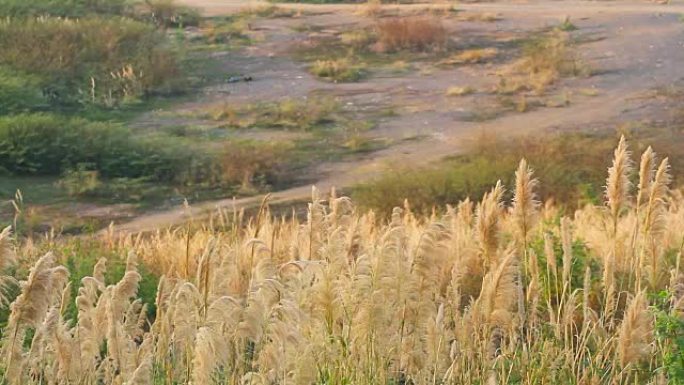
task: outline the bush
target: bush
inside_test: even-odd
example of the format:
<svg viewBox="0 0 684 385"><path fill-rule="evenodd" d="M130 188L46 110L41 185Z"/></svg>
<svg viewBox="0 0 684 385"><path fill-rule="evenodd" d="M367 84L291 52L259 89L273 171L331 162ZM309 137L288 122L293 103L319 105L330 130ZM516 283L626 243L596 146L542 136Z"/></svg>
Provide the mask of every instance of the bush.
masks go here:
<svg viewBox="0 0 684 385"><path fill-rule="evenodd" d="M144 9L143 15L151 20L157 25L164 28L175 27L198 26L200 23L201 17L197 11L191 8L177 5L173 0L145 0L144 5Z"/></svg>
<svg viewBox="0 0 684 385"><path fill-rule="evenodd" d="M263 143L247 141L243 142L228 143L224 146L221 157L221 163L222 177L224 184L235 185L240 185L240 188L243 193L267 189L272 185L278 182L279 170L285 161L286 152L290 149L285 146L272 143Z"/></svg>
<svg viewBox="0 0 684 385"><path fill-rule="evenodd" d="M351 65L347 59L340 59L338 60L318 60L314 62L310 69L311 73L318 77L328 79L337 82L352 82L360 80L363 76L363 71L361 66L356 65Z"/></svg>
<svg viewBox="0 0 684 385"><path fill-rule="evenodd" d="M65 189L70 196L79 196L91 193L97 189L101 185L97 171L88 170L89 165L80 163L75 170L67 170L62 178L58 181L57 185Z"/></svg>
<svg viewBox="0 0 684 385"><path fill-rule="evenodd" d="M277 102L255 104L238 107L228 105L213 109L208 112L207 116L215 120L224 120L231 128L279 128L296 131L309 131L336 120L334 115L340 108L339 103L331 98L308 98L306 99L284 99Z"/></svg>
<svg viewBox="0 0 684 385"><path fill-rule="evenodd" d="M378 36L378 50L385 52L392 52L402 50L421 51L425 51L444 48L447 42L447 35L446 30L439 19L412 17L408 18L395 18L385 21L381 21L376 24L376 28Z"/></svg>
<svg viewBox="0 0 684 385"><path fill-rule="evenodd" d="M0 16L8 16L12 17L23 16L43 16L48 15L66 17L78 17L90 14L122 14L129 9L129 0L33 0L29 1L23 0L3 0L0 4Z"/></svg>
<svg viewBox="0 0 684 385"><path fill-rule="evenodd" d="M355 186L352 196L360 205L386 213L408 199L413 207L422 212L428 212L433 208L455 203L467 197L476 200L493 184L500 179L506 184L522 157L527 159L542 183L539 192L542 198L553 198L566 204L570 207L575 207L587 202L600 201L604 179L604 171L609 165L609 150L613 142L612 138L577 134L551 135L547 138L527 137L500 139L484 135L470 144L468 153L427 169L397 169L369 183Z"/></svg>
<svg viewBox="0 0 684 385"><path fill-rule="evenodd" d="M109 106L136 99L153 92L171 91L177 82L179 72L173 54L164 44L164 36L151 25L124 18L107 18L95 17L73 20L47 17L43 18L15 19L11 18L0 21L0 65L39 77L43 82L47 97L54 103L88 103Z"/></svg>
<svg viewBox="0 0 684 385"><path fill-rule="evenodd" d="M530 90L540 94L561 77L585 76L591 75L591 69L580 59L575 51L573 43L565 32L556 32L531 40L523 45L522 57L514 65L511 73L505 74L500 78L499 93L511 93L523 90Z"/></svg>
<svg viewBox="0 0 684 385"><path fill-rule="evenodd" d="M162 136L134 136L129 129L116 124L98 123L46 114L34 114L0 118L0 162L9 172L20 175L60 175L69 170L77 169L80 164L87 163L92 165L91 171L97 171L104 178L117 177L136 178L147 177L158 181L184 183L190 183L195 178L205 178L202 171L208 162L206 152L201 153L180 139Z"/></svg>
<svg viewBox="0 0 684 385"><path fill-rule="evenodd" d="M40 82L38 78L13 71L0 67L0 114L8 114L24 112L36 109L47 104L47 102L39 86Z"/></svg>
<svg viewBox="0 0 684 385"><path fill-rule="evenodd" d="M426 213L437 207L443 207L447 204L457 202L468 197L475 201L499 179L507 179L515 169L515 165L479 157L463 158L450 162L444 167L439 167L427 169L397 169L372 182L356 186L352 193L353 199L360 205L367 208L371 208L383 214L391 213L394 207L401 207L405 199L409 200L412 208L419 212Z"/></svg>

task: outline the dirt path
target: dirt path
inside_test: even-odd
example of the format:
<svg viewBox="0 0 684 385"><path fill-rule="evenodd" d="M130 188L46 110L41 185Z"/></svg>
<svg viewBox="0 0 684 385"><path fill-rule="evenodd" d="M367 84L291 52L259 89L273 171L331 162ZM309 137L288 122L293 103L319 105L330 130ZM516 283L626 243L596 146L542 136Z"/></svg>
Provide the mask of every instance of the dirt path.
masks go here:
<svg viewBox="0 0 684 385"><path fill-rule="evenodd" d="M586 129L612 127L619 123L643 119L658 119L659 111L640 96L656 87L666 85L684 77L684 23L679 18L684 12L683 4L660 5L651 3L609 2L553 2L458 4L459 9L500 14L500 22L484 24L465 23L464 28L477 36L506 33L513 34L537 30L570 16L584 34L595 39L582 45L581 57L601 72L589 78L564 80L557 88L574 91L571 105L561 108L541 108L522 114L509 114L487 121L466 121L461 115L482 103L483 95L477 94L456 100L444 97L444 88L451 84L470 85L487 88L498 80L489 67L481 66L434 71L428 74L413 73L401 76L372 78L361 83L343 84L322 83L312 78L303 67L278 54L290 43L302 37L291 32L291 22L271 19L260 21L257 27L268 32L263 42L247 50L244 57L227 59L226 65L244 68L258 80L241 90L237 96L228 96L220 89L208 90L206 104L230 98L231 102L257 100L288 95L306 95L312 92L333 92L360 106L381 101L398 107L398 116L382 120L373 134L393 140L393 145L364 157L323 164L318 167L316 187L323 191L332 187L343 188L379 175L383 170L398 165L424 165L458 153L463 147L465 139L482 130L501 134L535 132L582 127ZM263 196L238 199L227 199L196 204L188 211L182 208L144 215L117 227L120 231L135 232L183 223L189 215L199 217L218 208L247 208L259 204ZM292 4L287 6L321 11L306 21L331 28L360 22L354 11L359 5L313 5ZM185 0L186 4L201 8L208 16L230 13L248 6L262 5L259 1L217 0ZM307 199L311 193L310 184L272 193L271 203L278 204ZM595 96L585 96L575 90L595 89ZM402 10L426 5L402 5ZM402 140L406 138L421 138L416 140Z"/></svg>

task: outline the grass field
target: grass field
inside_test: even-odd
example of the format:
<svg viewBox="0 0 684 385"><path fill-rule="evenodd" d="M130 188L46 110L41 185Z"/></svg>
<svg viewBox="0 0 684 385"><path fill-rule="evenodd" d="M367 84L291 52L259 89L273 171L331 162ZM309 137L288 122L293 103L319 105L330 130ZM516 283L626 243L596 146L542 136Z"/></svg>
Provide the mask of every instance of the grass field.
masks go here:
<svg viewBox="0 0 684 385"><path fill-rule="evenodd" d="M506 187L498 183L478 201L465 200L441 213L425 216L398 207L387 217L357 211L350 199L333 196L325 200L314 190L306 220L271 218L266 205L253 217L218 213L209 224L135 238L108 235L100 240L31 245L12 242L8 229L2 234L4 271L15 273L2 279L11 306L3 336L3 379L8 383L41 383L53 372L58 382L107 383L293 383L358 384L429 383L452 384L506 383L511 384L592 383L600 384L675 383L682 381L682 274L679 269L684 245L681 192L670 190L669 164L648 148L636 165L624 139L616 149L608 175L605 201L588 205L567 216L538 200L538 181L528 163L521 161L511 182L512 199L505 198ZM17 291L13 276L24 280Z"/></svg>

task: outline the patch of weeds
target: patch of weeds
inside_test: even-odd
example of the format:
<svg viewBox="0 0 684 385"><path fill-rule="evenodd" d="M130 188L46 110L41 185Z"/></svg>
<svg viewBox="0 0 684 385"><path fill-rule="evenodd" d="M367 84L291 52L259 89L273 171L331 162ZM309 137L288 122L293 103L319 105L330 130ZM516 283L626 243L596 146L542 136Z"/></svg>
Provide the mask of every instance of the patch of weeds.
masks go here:
<svg viewBox="0 0 684 385"><path fill-rule="evenodd" d="M661 364L661 370L667 374L668 383L675 385L680 385L684 384L684 321L678 313L676 309L672 309L672 303L676 302L676 297L674 293L664 292L657 293L656 304L653 310L655 314L655 332L656 342L662 355L658 357Z"/></svg>
<svg viewBox="0 0 684 385"><path fill-rule="evenodd" d="M211 110L205 116L215 120L225 122L227 127L240 129L255 128L272 128L299 131L309 131L335 121L335 114L339 109L339 103L331 98L307 98L305 99L287 99L276 102L253 104L238 107L227 105Z"/></svg>
<svg viewBox="0 0 684 385"><path fill-rule="evenodd" d="M462 120L468 122L481 122L490 121L498 118L504 114L507 110L500 107L494 106L489 106L485 107L478 108L469 112Z"/></svg>
<svg viewBox="0 0 684 385"><path fill-rule="evenodd" d="M569 16L566 16L566 17L562 23L558 26L557 27L558 30L565 32L569 32L573 31L578 30L578 27L574 24L571 21Z"/></svg>
<svg viewBox="0 0 684 385"><path fill-rule="evenodd" d="M348 59L337 59L335 60L318 60L313 63L309 69L312 74L318 77L336 82L355 82L361 80L366 72L364 64L351 64Z"/></svg>
<svg viewBox="0 0 684 385"><path fill-rule="evenodd" d="M450 96L451 97L468 95L473 93L477 90L469 86L453 86L446 89L446 96Z"/></svg>
<svg viewBox="0 0 684 385"><path fill-rule="evenodd" d="M395 17L384 20L380 19L371 27L343 32L337 35L329 36L317 36L302 42L292 52L294 57L298 60L311 63L318 61L329 62L340 60L345 60L353 65L363 63L365 67L383 67L388 70L404 71L410 68L410 63L418 61L436 61L444 57L449 51L448 36L444 27L439 19L435 20L429 17L411 17L401 18Z"/></svg>
<svg viewBox="0 0 684 385"><path fill-rule="evenodd" d="M569 106L571 103L571 96L568 91L564 91L558 95L554 95L551 97L546 99L545 103L544 103L546 107L560 108Z"/></svg>
<svg viewBox="0 0 684 385"><path fill-rule="evenodd" d="M195 27L199 25L201 21L201 16L197 10L193 8L176 4L174 1L164 0L147 0L142 3L142 13L140 16L151 20L160 27L167 28L182 28L191 26Z"/></svg>
<svg viewBox="0 0 684 385"><path fill-rule="evenodd" d="M500 80L496 90L500 93L505 94L515 93L521 91L532 91L542 95L546 89L562 77L585 76L591 76L591 68L579 58L567 33L555 32L543 37L527 42L523 47L523 55L506 71L500 74Z"/></svg>
<svg viewBox="0 0 684 385"><path fill-rule="evenodd" d="M518 95L499 95L497 98L498 103L502 108L504 112L512 112L525 113L530 111L536 108L543 106L543 103L539 100L537 98L531 97L525 94Z"/></svg>
<svg viewBox="0 0 684 385"><path fill-rule="evenodd" d="M445 28L440 20L436 18L430 18L413 17L409 18L394 18L384 21L379 21L375 27L378 37L376 45L376 49L381 52L393 52L404 50L419 52L442 50L446 47L447 41L447 33Z"/></svg>
<svg viewBox="0 0 684 385"><path fill-rule="evenodd" d="M244 9L238 14L244 17L253 16L265 18L288 18L296 16L298 14L295 10L279 7L275 5L265 5L267 6L262 6Z"/></svg>
<svg viewBox="0 0 684 385"><path fill-rule="evenodd" d="M406 198L410 198L412 208L419 212L429 212L435 207L443 207L468 197L476 200L499 179L506 185L511 185L513 173L522 157L526 158L535 170L535 176L545 182L538 192L542 200L552 197L569 205L579 205L594 196L584 196L588 192L600 198L601 187L605 180L604 171L611 159L599 151L608 151L615 139L610 135L561 133L552 135L507 136L501 137L484 134L467 143L466 153L426 168L412 168L400 166L371 182L358 185L352 189L352 197L360 206L373 209L384 214L401 205ZM589 187L581 185L580 181L588 181Z"/></svg>
<svg viewBox="0 0 684 385"><path fill-rule="evenodd" d="M578 90L579 93L584 96L594 97L599 95L600 93L600 91L598 89L594 88L583 88Z"/></svg>
<svg viewBox="0 0 684 385"><path fill-rule="evenodd" d="M481 13L465 13L460 15L458 19L462 21L475 22L495 22L501 20L500 16L494 13L488 12L483 12Z"/></svg>
<svg viewBox="0 0 684 385"><path fill-rule="evenodd" d="M348 120L343 125L343 143L344 147L353 152L366 152L374 149L374 141L363 134L371 129L375 126L372 122L361 120Z"/></svg>
<svg viewBox="0 0 684 385"><path fill-rule="evenodd" d="M470 49L462 51L449 57L441 61L437 64L444 65L449 65L472 64L481 63L489 61L495 58L498 54L498 50L495 48L484 48L480 49Z"/></svg>
<svg viewBox="0 0 684 385"><path fill-rule="evenodd" d="M202 34L207 43L212 44L228 44L232 46L237 46L250 44L250 39L248 32L251 28L248 18L230 17L225 18L217 18L209 20L203 25Z"/></svg>
<svg viewBox="0 0 684 385"><path fill-rule="evenodd" d="M366 50L370 46L376 41L376 36L370 31L366 29L359 29L345 32L340 34L339 38L341 43L350 48L356 51L361 51Z"/></svg>
<svg viewBox="0 0 684 385"><path fill-rule="evenodd" d="M307 33L318 32L324 29L324 27L319 25L315 25L306 23L300 23L291 27L292 30L296 32L303 33Z"/></svg>
<svg viewBox="0 0 684 385"><path fill-rule="evenodd" d="M409 71L413 68L411 64L404 60L398 60L386 66L385 68L390 71L396 73L401 73Z"/></svg>

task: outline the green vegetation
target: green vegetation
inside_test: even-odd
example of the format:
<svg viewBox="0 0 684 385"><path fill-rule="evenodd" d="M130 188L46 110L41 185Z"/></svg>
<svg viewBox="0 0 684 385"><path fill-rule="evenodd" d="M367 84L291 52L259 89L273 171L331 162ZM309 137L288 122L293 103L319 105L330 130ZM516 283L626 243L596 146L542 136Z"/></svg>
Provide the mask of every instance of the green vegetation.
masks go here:
<svg viewBox="0 0 684 385"><path fill-rule="evenodd" d="M30 1L16 0L3 0L0 4L0 15L12 17L37 16L42 16L47 15L65 17L81 17L96 14L114 14L119 15L131 10L129 0L34 0Z"/></svg>
<svg viewBox="0 0 684 385"><path fill-rule="evenodd" d="M556 28L561 31L568 32L574 31L578 29L578 27L572 23L569 16L564 19L564 21Z"/></svg>
<svg viewBox="0 0 684 385"><path fill-rule="evenodd" d="M507 184L521 157L525 157L535 169L535 173L542 183L539 193L543 199L552 198L572 209L589 202L594 203L602 199L604 170L609 166L608 150L614 141L610 135L575 133L561 133L535 137L500 138L485 134L471 142L466 153L425 169L417 169L399 166L393 171L369 183L357 185L350 194L359 205L385 213L391 212L393 207L400 206L406 198L417 212L428 212L437 207L443 207L468 197L472 200L477 199L498 179ZM641 142L656 143L667 154L681 154L680 141L671 141L664 130L645 129L631 134ZM674 174L675 180L683 180L683 174Z"/></svg>
<svg viewBox="0 0 684 385"><path fill-rule="evenodd" d="M283 129L295 131L310 131L314 129L323 127L336 120L336 114L340 108L339 103L332 98L323 98L309 97L304 99L285 99L275 102L268 102L238 106L224 105L210 110L206 116L212 119L224 122L228 128L246 129L251 128L268 128Z"/></svg>
<svg viewBox="0 0 684 385"><path fill-rule="evenodd" d="M68 170L74 170L80 165L87 165L106 177L123 177L134 178L147 177L157 181L169 181L185 182L193 173L193 163L199 169L206 166L199 154L189 151L187 144L163 137L148 137L134 136L130 130L120 125L92 122L76 118L66 118L54 115L34 114L0 118L0 162L6 171L18 175L58 175Z"/></svg>
<svg viewBox="0 0 684 385"><path fill-rule="evenodd" d="M408 204L386 216L357 210L349 198L321 195L315 188L304 215L272 217L266 198L253 216L218 211L208 220L146 235L118 237L114 232L72 239L13 240L9 227L0 233L0 291L4 309L0 314L0 379L9 384L39 385L50 374L56 383L221 384L484 384L546 385L551 384L682 384L684 363L684 276L679 269L683 251L684 197L669 187L669 162L649 149L641 157L638 176L626 141L621 139L606 178L605 198L566 214L555 204L542 204L538 197L539 180L523 159L507 187L497 182L479 201L467 200L430 215L421 215ZM632 176L641 182L632 189L624 182Z"/></svg>
<svg viewBox="0 0 684 385"><path fill-rule="evenodd" d="M450 46L447 32L439 18L413 16L402 18L398 17L377 20L371 27L349 30L335 35L316 38L310 42L302 45L293 52L296 59L310 63L310 72L321 78L340 82L358 81L371 74L374 67L381 67L396 72L395 63L420 60L440 60L449 52ZM297 30L306 31L308 26L298 26Z"/></svg>
<svg viewBox="0 0 684 385"><path fill-rule="evenodd" d="M201 19L197 12L168 0L148 0L137 3L121 0L40 0L29 2L10 0L0 3L0 125L0 173L5 177L0 189L9 197L19 188L27 191L28 204L61 206L70 198L86 202L137 202L147 204L181 196L201 198L268 190L273 183L282 183L277 174L287 155L278 148L258 142L227 140L216 143L205 138L186 138L168 130L150 132L135 130L126 126L133 117L181 96L195 86L215 79L206 77L205 72L226 76L222 71L206 71L215 61L206 59L206 49L226 50L250 41L246 35L250 19L256 16L278 17L289 13L274 7L267 7L224 19ZM50 215L48 208L40 206L22 214L32 217L30 227L43 226L41 216ZM201 25L200 33L190 33L184 27ZM0 216L6 218L11 214L4 209ZM238 155L241 163L229 164Z"/></svg>
<svg viewBox="0 0 684 385"><path fill-rule="evenodd" d="M337 82L352 82L360 80L364 74L364 67L361 65L350 65L347 59L340 59L336 60L318 60L313 63L310 70L315 76L331 80Z"/></svg>
<svg viewBox="0 0 684 385"><path fill-rule="evenodd" d="M533 91L538 94L542 94L561 77L591 76L591 68L579 58L573 41L566 32L554 31L545 35L524 42L522 48L522 57L514 63L510 69L501 74L498 86L498 92L506 94L522 91Z"/></svg>
<svg viewBox="0 0 684 385"><path fill-rule="evenodd" d="M29 74L42 90L45 98L53 105L79 105L90 104L108 107L114 107L120 104L134 102L148 94L173 91L180 73L173 54L164 42L164 37L153 26L129 19L93 17L75 20L48 17L36 19L5 19L0 21L0 65L17 72L20 77L22 73Z"/></svg>

